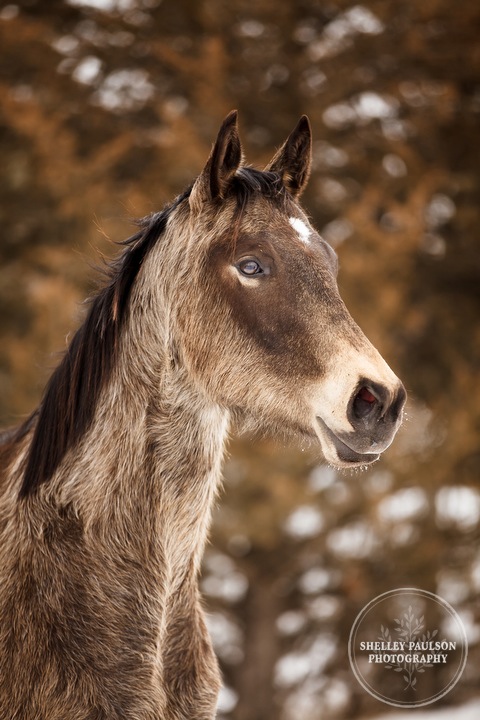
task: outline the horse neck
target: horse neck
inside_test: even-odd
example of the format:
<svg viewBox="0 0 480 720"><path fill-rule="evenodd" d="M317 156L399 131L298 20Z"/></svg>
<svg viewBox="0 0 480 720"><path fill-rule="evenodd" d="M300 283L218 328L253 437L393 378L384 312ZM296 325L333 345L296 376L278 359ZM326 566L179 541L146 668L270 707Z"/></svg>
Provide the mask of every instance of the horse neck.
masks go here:
<svg viewBox="0 0 480 720"><path fill-rule="evenodd" d="M92 426L82 441L64 460L47 492L60 505L73 505L83 520L85 533L108 545L114 544L146 558L152 543L159 541L175 575L187 563L198 566L208 530L212 505L219 482L225 443L228 431L228 413L210 400L191 382L185 369L174 366L160 347L154 369L152 365L152 348L127 328L122 341L122 349L111 379L100 400Z"/></svg>

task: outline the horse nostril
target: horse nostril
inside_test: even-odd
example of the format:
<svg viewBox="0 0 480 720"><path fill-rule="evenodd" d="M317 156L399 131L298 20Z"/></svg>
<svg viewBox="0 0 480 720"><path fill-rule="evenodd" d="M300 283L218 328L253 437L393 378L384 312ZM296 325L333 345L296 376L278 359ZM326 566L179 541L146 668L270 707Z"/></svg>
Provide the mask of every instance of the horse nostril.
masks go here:
<svg viewBox="0 0 480 720"><path fill-rule="evenodd" d="M377 405L378 401L376 397L366 386L360 388L354 399L352 408L354 416L358 419L361 419L367 417Z"/></svg>

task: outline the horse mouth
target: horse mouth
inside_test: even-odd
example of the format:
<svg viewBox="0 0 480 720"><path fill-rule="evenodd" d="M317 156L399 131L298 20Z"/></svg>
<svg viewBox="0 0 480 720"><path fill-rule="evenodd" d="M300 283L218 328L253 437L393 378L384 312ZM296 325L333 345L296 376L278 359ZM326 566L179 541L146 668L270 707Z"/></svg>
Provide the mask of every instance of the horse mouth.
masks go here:
<svg viewBox="0 0 480 720"><path fill-rule="evenodd" d="M341 468L363 466L373 463L379 459L380 453L359 453L344 442L331 430L321 418L317 416L317 424L319 432L317 432L326 460L335 466Z"/></svg>

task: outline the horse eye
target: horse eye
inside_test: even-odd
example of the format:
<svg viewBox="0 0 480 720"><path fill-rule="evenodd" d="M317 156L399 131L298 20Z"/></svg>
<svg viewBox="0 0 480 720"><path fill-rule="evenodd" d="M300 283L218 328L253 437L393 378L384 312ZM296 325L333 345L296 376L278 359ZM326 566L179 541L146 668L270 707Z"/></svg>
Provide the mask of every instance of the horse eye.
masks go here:
<svg viewBox="0 0 480 720"><path fill-rule="evenodd" d="M248 259L243 261L238 264L238 268L243 275L248 276L258 275L263 273L263 270L258 261L252 259Z"/></svg>

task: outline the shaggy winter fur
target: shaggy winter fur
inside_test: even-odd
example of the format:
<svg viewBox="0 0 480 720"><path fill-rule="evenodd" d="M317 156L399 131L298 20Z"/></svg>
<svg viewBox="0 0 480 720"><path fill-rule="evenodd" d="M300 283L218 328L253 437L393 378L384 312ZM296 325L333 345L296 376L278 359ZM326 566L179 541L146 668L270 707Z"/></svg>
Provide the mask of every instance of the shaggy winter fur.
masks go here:
<svg viewBox="0 0 480 720"><path fill-rule="evenodd" d="M233 417L288 429L317 439L339 465L367 463L391 441L400 421L403 393L397 379L350 318L336 291L334 255L312 228L307 245L294 229L309 224L296 201L309 176L311 139L308 121L303 117L265 172L243 166L235 112L225 119L206 167L193 186L164 211L147 219L111 269L108 283L92 301L86 319L49 382L40 407L22 427L0 437L0 720L206 720L214 717L220 678L198 600L197 577L219 480L225 443Z"/></svg>

